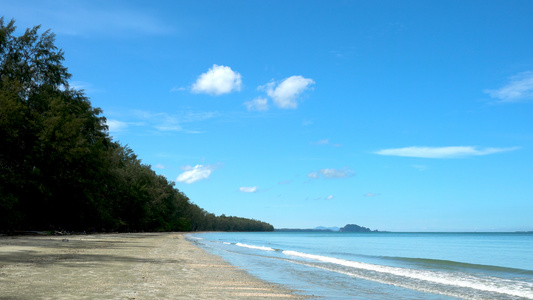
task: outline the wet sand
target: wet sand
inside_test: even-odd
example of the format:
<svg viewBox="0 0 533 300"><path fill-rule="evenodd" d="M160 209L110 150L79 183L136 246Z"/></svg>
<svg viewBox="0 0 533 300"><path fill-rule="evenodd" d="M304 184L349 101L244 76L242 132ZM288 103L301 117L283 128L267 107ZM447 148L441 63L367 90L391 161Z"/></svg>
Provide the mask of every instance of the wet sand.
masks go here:
<svg viewBox="0 0 533 300"><path fill-rule="evenodd" d="M215 255L210 254L186 240L182 233L137 233L133 234L103 234L89 235L0 237L0 299L204 299L303 299L303 297L286 288L259 280L246 272L233 266Z"/></svg>

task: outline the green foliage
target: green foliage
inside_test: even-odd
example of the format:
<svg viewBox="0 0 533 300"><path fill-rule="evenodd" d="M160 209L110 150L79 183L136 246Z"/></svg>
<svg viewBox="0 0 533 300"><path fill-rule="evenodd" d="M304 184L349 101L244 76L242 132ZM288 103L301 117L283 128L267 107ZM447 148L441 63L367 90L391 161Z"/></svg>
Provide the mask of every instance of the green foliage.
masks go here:
<svg viewBox="0 0 533 300"><path fill-rule="evenodd" d="M0 137L2 141L0 151L0 165L3 183L0 188L2 199L10 199L10 205L2 208L3 214L13 213L29 227L50 225L61 226L68 224L75 228L82 227L85 222L94 222L97 217L93 210L97 195L93 184L98 182L98 176L103 169L104 157L109 140L106 133L105 119L99 116L101 110L92 108L90 102L82 93L68 87L68 80L71 76L62 65L63 53L54 46L54 35L47 32L40 36L37 33L39 26L27 30L20 38L11 36L15 29L14 20L4 26L3 17L0 21Z"/></svg>
<svg viewBox="0 0 533 300"><path fill-rule="evenodd" d="M236 231L251 230L273 230L271 225L254 220L224 216L216 217L190 202L187 196L174 187L174 183L155 173L149 166L142 164L132 150L110 140L101 110L93 107L83 92L69 87L68 80L71 76L63 65L63 52L54 45L54 35L48 31L38 35L39 26L29 29L20 37L12 36L15 29L14 20L4 25L4 19L0 17L0 230L47 229L114 231L163 231L218 230Z"/></svg>

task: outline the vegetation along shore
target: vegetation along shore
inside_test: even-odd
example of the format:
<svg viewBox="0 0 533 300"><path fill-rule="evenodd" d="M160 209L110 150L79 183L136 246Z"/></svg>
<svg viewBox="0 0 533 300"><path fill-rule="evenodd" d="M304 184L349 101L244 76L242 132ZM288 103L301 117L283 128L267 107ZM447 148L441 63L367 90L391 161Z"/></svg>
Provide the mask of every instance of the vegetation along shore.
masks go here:
<svg viewBox="0 0 533 300"><path fill-rule="evenodd" d="M196 205L170 181L153 171L150 166L142 163L132 149L115 141L109 136L105 118L101 109L93 107L83 90L78 90L68 85L71 75L63 64L65 53L55 45L55 35L49 31L40 34L40 25L27 29L22 36L14 36L16 28L14 19L8 22L2 17L0 21L0 232L9 233L22 230L97 232L118 231L122 232L143 231L192 231L207 230L230 231L273 231L272 225L256 220L225 215L215 216Z"/></svg>

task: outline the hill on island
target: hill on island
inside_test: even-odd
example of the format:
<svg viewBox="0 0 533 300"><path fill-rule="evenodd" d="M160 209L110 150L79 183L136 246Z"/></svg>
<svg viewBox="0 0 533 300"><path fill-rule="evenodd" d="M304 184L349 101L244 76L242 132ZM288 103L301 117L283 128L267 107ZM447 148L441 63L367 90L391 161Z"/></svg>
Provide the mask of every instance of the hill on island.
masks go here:
<svg viewBox="0 0 533 300"><path fill-rule="evenodd" d="M340 232L372 232L372 230L366 227L361 226L354 224L347 224L347 225L339 229ZM374 232L377 232L377 230L374 230Z"/></svg>
<svg viewBox="0 0 533 300"><path fill-rule="evenodd" d="M312 229L292 228L287 228L275 229L275 231L284 232L378 232L378 230L372 230L368 228L354 224L347 224L347 225L341 228L337 227L328 227L320 226Z"/></svg>

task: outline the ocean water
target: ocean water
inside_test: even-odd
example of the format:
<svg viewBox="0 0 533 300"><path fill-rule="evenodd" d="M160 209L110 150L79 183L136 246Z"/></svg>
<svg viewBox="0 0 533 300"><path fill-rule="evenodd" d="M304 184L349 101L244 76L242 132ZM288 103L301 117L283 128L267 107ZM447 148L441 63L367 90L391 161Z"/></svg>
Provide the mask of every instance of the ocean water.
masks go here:
<svg viewBox="0 0 533 300"><path fill-rule="evenodd" d="M266 232L262 233L204 233L187 235L188 239L210 252L220 256L235 265L264 280L284 285L306 295L331 299L533 299L533 233L389 233L385 232L365 233L321 232Z"/></svg>

